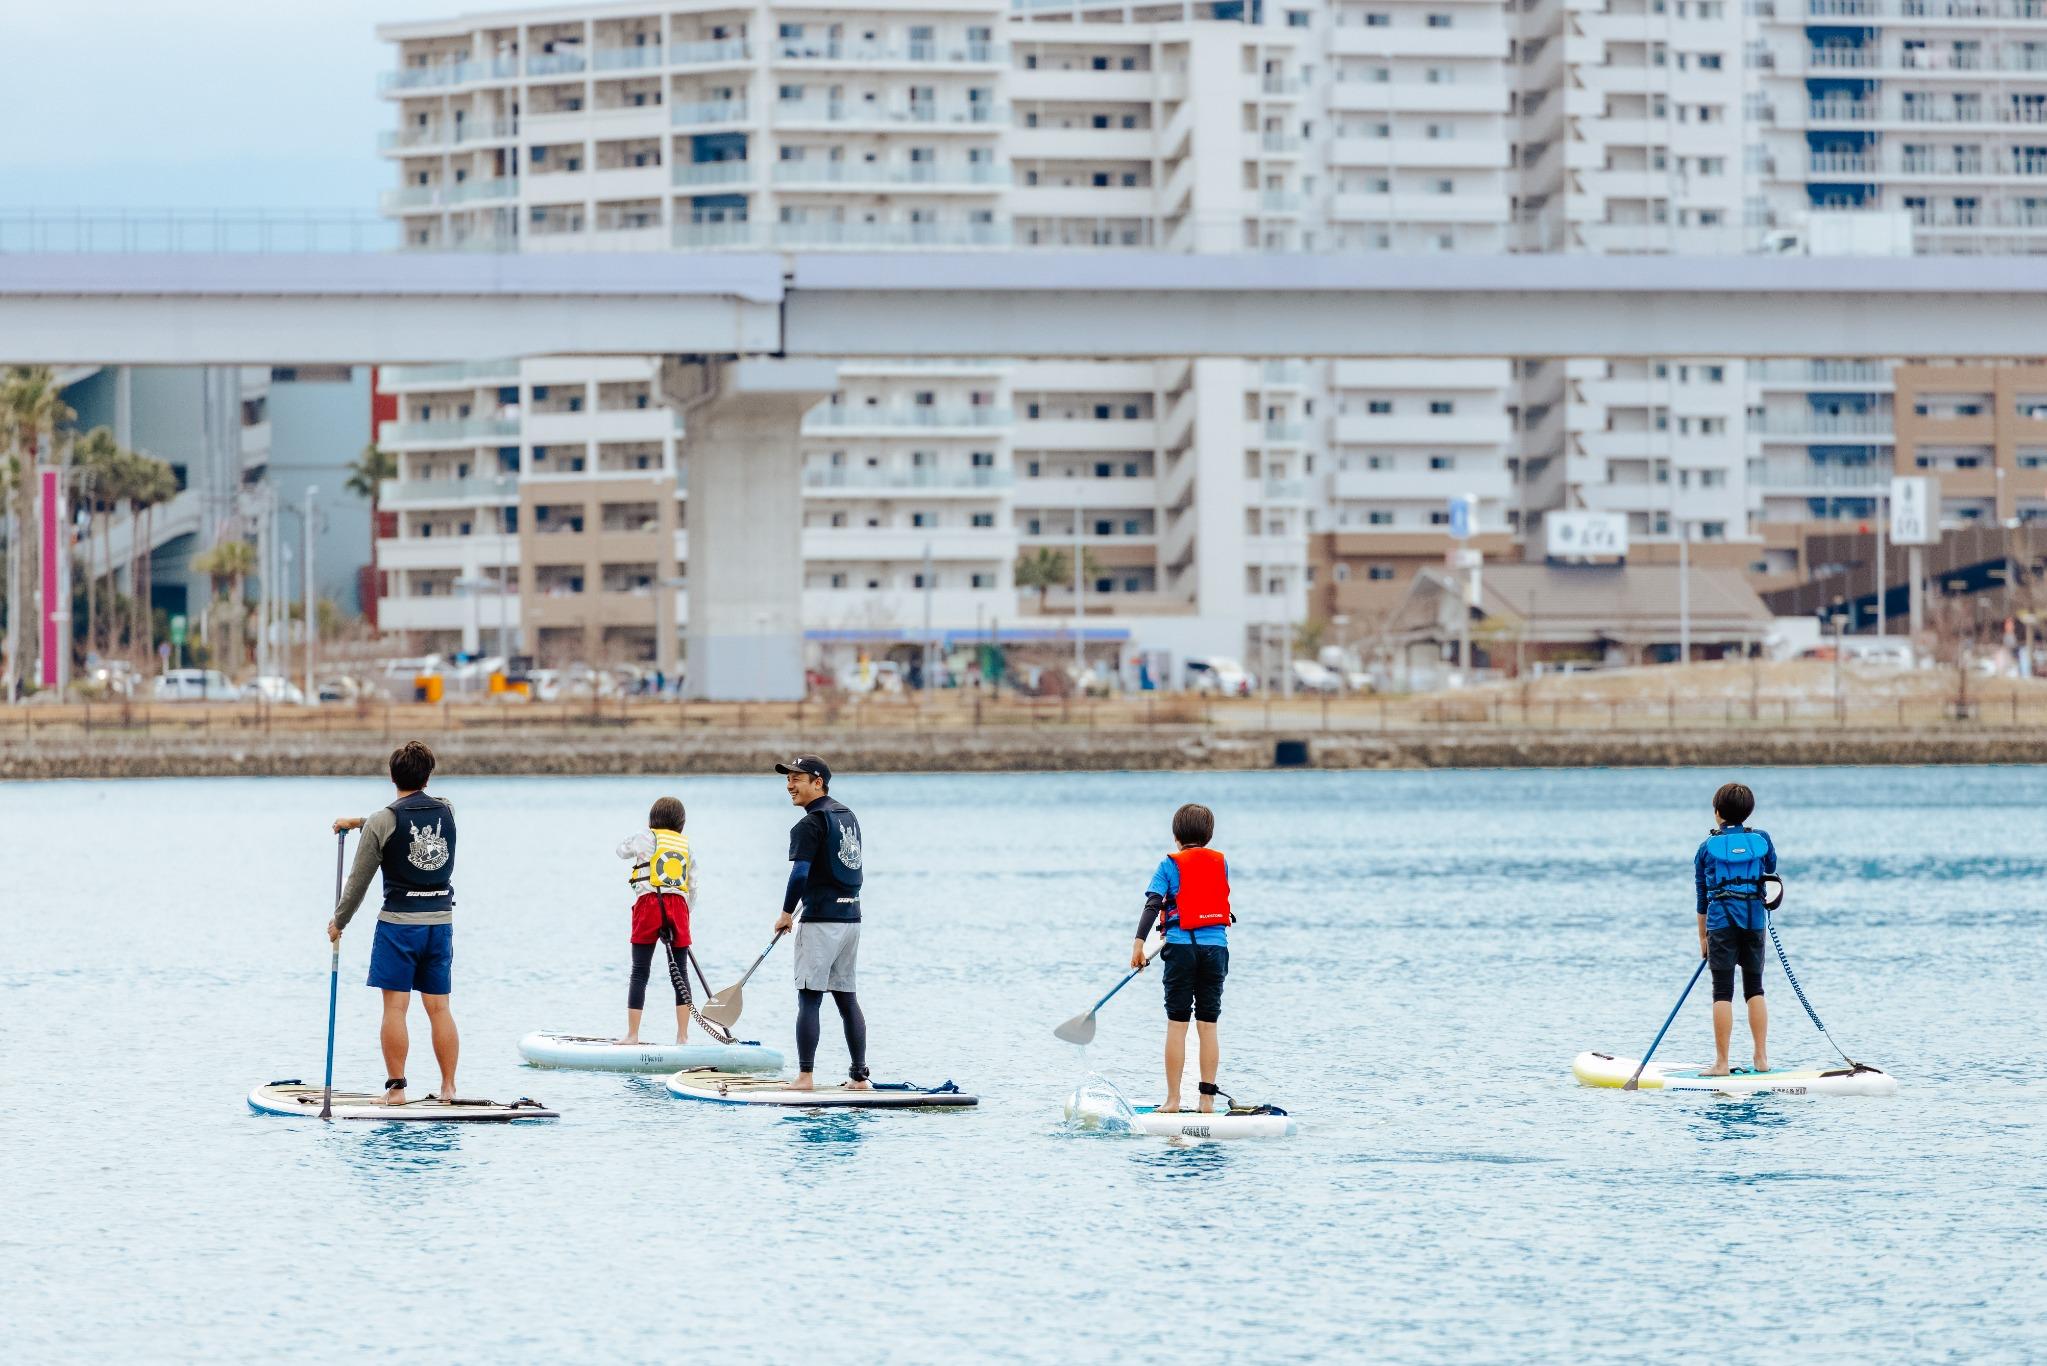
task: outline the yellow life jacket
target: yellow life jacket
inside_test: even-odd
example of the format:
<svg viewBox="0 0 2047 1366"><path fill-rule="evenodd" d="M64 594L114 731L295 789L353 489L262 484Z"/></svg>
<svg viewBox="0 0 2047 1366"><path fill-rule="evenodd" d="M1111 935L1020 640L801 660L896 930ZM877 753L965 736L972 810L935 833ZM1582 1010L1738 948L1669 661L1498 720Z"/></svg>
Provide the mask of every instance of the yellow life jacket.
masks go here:
<svg viewBox="0 0 2047 1366"><path fill-rule="evenodd" d="M656 829L649 831L654 847L648 860L632 864L629 873L629 882L635 890L682 895L687 895L692 878L692 858L687 837L679 832Z"/></svg>

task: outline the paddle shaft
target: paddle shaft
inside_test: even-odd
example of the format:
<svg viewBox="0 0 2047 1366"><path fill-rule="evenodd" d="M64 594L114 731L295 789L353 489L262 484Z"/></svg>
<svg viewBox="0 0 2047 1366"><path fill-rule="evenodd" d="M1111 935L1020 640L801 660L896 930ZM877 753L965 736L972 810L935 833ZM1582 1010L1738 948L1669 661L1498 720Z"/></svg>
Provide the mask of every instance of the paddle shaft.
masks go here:
<svg viewBox="0 0 2047 1366"><path fill-rule="evenodd" d="M1127 974L1086 1013L1093 1016L1111 999L1150 964L1163 949L1163 940L1160 945L1147 954L1144 965L1133 969Z"/></svg>
<svg viewBox="0 0 2047 1366"><path fill-rule="evenodd" d="M330 993L321 1120L331 1120L332 1076L338 993L339 940L333 941L330 965ZM337 845L334 904L337 909L342 893L345 846L347 834L346 830L337 832Z"/></svg>
<svg viewBox="0 0 2047 1366"><path fill-rule="evenodd" d="M1638 1089L1639 1078L1690 994L1707 965L1707 959L1702 955L1698 965L1683 992L1633 1074L1623 1088L1626 1092Z"/></svg>

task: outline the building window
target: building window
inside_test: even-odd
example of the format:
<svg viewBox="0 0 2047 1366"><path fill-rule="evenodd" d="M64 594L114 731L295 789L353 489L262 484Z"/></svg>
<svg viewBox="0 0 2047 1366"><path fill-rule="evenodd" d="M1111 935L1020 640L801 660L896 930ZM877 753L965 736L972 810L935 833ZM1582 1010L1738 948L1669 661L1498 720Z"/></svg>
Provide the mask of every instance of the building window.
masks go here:
<svg viewBox="0 0 2047 1366"><path fill-rule="evenodd" d="M1389 581L1395 578L1396 572L1392 565L1382 564L1374 564L1368 568L1368 579L1372 581Z"/></svg>
<svg viewBox="0 0 2047 1366"><path fill-rule="evenodd" d="M1430 469L1438 471L1446 471L1455 468L1455 460L1452 455L1444 454L1436 454L1429 457Z"/></svg>
<svg viewBox="0 0 2047 1366"><path fill-rule="evenodd" d="M1376 415L1384 415L1389 414L1394 410L1391 400L1369 400L1367 406L1368 413Z"/></svg>
<svg viewBox="0 0 2047 1366"><path fill-rule="evenodd" d="M1432 415L1451 415L1454 411L1454 402L1449 400L1431 400L1430 405L1430 411Z"/></svg>

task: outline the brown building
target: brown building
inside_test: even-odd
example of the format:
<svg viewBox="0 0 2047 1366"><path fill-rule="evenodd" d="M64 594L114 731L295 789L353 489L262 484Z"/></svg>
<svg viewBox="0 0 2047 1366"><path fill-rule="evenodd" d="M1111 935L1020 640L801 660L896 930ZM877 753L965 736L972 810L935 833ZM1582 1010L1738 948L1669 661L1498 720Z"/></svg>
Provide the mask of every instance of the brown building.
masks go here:
<svg viewBox="0 0 2047 1366"><path fill-rule="evenodd" d="M663 589L679 578L676 546L681 517L673 476L655 475L645 479L521 480L519 522L521 617L526 645L544 667L579 661L652 661L673 672L675 664L675 593Z"/></svg>
<svg viewBox="0 0 2047 1366"><path fill-rule="evenodd" d="M1906 363L1894 369L1896 469L1899 474L1932 476L1939 480L1942 522L1994 524L2047 515L2047 362L1949 365Z"/></svg>

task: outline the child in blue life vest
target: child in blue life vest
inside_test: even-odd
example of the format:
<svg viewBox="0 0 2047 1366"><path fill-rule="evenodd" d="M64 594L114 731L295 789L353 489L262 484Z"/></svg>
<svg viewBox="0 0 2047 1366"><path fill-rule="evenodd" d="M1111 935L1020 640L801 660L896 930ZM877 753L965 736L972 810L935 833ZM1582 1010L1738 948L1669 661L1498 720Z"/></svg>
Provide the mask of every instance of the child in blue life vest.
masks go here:
<svg viewBox="0 0 2047 1366"><path fill-rule="evenodd" d="M667 942L671 978L676 992L677 1043L686 1043L691 1018L684 961L690 942L690 910L698 895L697 868L687 837L682 834L686 813L678 798L664 797L654 802L648 817L648 828L625 839L615 851L620 858L630 860L629 883L636 896L631 912L631 971L628 996L628 1029L621 1043L636 1044L653 957L659 944Z"/></svg>
<svg viewBox="0 0 2047 1366"><path fill-rule="evenodd" d="M1745 784L1729 783L1719 788L1712 800L1716 827L1694 855L1700 953L1709 962L1713 985L1712 1013L1716 1061L1703 1075L1727 1075L1733 1022L1733 988L1735 969L1740 968L1753 1046L1753 1070L1767 1072L1767 1011L1762 980L1768 913L1764 903L1763 878L1777 870L1777 855L1768 833L1745 826L1755 807L1755 796Z"/></svg>
<svg viewBox="0 0 2047 1366"><path fill-rule="evenodd" d="M1161 925L1165 941L1161 949L1167 1024L1164 1061L1167 1088L1161 1111L1178 1111L1189 1021L1193 1020L1198 1034L1201 1112L1213 1112L1218 1091L1219 1042L1217 1028L1228 964L1227 927L1232 922L1227 861L1221 853L1208 847L1214 830L1214 814L1205 806L1189 803L1176 810L1171 827L1178 849L1163 858L1151 877L1131 957L1133 969L1145 966L1145 942L1155 921Z"/></svg>

